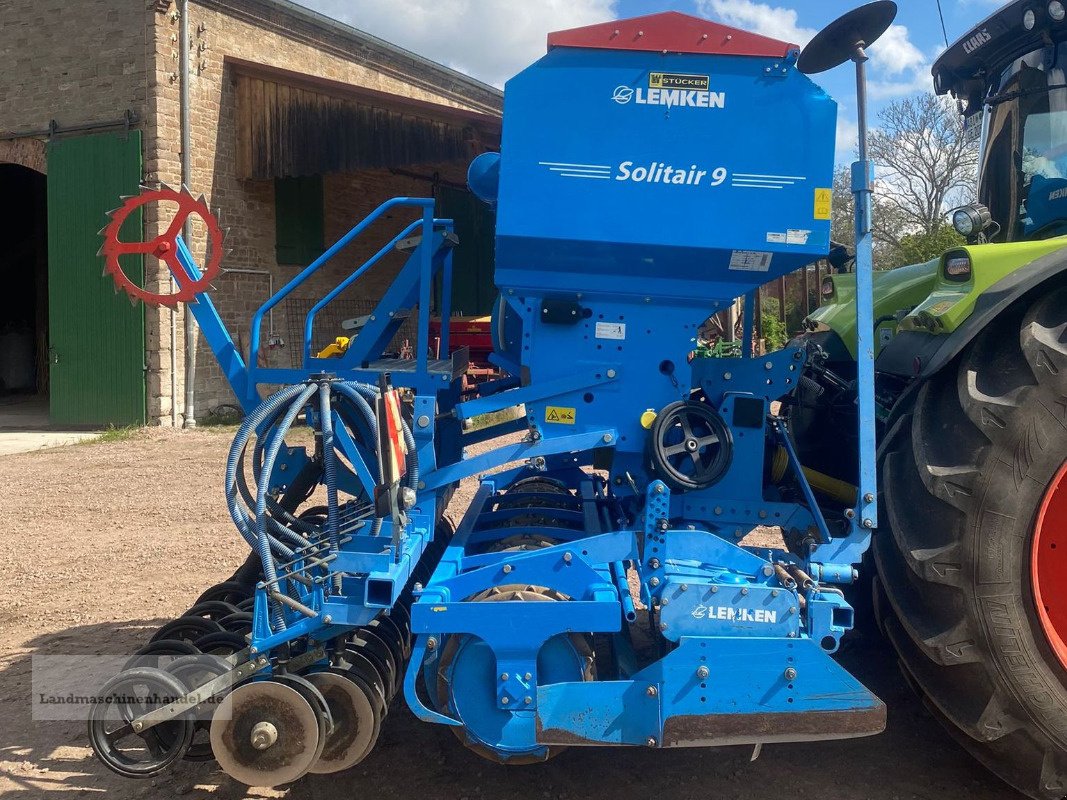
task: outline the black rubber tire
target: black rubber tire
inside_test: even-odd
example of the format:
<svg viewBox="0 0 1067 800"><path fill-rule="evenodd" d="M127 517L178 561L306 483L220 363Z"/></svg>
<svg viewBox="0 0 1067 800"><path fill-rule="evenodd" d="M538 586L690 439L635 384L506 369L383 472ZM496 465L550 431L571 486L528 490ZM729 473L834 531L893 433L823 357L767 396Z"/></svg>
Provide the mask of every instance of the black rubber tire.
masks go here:
<svg viewBox="0 0 1067 800"><path fill-rule="evenodd" d="M896 649L907 677L933 712L963 746L1003 780L1031 798L1058 800L1067 796L1067 673L1054 655L1040 626L1030 584L1032 526L1044 493L1067 456L1067 286L1009 310L987 327L954 363L907 395L880 445L881 518L873 549L878 572L875 605L882 629Z"/></svg>

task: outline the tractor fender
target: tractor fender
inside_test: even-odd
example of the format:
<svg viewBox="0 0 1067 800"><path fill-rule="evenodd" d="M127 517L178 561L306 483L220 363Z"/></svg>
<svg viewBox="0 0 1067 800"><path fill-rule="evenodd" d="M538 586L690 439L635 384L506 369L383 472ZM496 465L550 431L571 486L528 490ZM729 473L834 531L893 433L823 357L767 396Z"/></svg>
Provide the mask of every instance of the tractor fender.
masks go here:
<svg viewBox="0 0 1067 800"><path fill-rule="evenodd" d="M975 337L1009 307L1021 300L1029 300L1051 284L1067 280L1067 251L1058 250L1034 260L995 283L976 300L973 313L951 334L938 334L922 331L901 331L883 348L876 361L877 371L907 378L926 378L938 372L954 360Z"/></svg>

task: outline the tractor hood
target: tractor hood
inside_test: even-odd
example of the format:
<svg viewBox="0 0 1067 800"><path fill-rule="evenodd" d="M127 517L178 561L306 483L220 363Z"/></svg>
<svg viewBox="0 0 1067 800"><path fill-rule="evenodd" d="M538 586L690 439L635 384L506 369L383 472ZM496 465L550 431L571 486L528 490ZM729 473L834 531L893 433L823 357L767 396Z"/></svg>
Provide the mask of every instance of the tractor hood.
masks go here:
<svg viewBox="0 0 1067 800"><path fill-rule="evenodd" d="M1067 246L1067 236L1047 240L963 246L948 251L934 263L937 268L929 296L910 312L900 323L900 331L920 331L937 334L954 332L972 313L977 299L993 285L1026 264Z"/></svg>
<svg viewBox="0 0 1067 800"><path fill-rule="evenodd" d="M912 309L926 298L934 286L940 260L936 259L927 262L874 273L874 317L879 320L876 353L889 341L896 326L895 316L898 312ZM856 283L854 273L832 275L823 279L820 289L823 304L809 315L806 322L814 332L831 331L837 334L852 360L856 359L856 320L855 301Z"/></svg>

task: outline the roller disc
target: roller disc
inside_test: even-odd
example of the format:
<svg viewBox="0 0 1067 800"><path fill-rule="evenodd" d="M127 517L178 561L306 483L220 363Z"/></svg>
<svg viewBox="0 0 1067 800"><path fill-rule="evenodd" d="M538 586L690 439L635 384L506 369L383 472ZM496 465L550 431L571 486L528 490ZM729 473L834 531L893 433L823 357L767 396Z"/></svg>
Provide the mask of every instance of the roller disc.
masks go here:
<svg viewBox="0 0 1067 800"><path fill-rule="evenodd" d="M319 690L328 705L334 724L318 761L314 763L308 772L319 774L330 774L345 770L360 762L372 749L380 733L381 714L373 695L374 690L352 674L334 671L327 671L308 674L304 677Z"/></svg>
<svg viewBox="0 0 1067 800"><path fill-rule="evenodd" d="M183 656L175 659L167 665L164 671L174 676L192 691L199 688L215 678L230 671L231 667L219 657L201 654L193 656ZM211 706L206 702L195 707L192 714L194 729L193 737L183 759L190 761L208 761L214 758L210 743L210 724L209 713Z"/></svg>
<svg viewBox="0 0 1067 800"><path fill-rule="evenodd" d="M156 667L160 665L160 659L164 657L175 657L199 654L201 652L193 643L181 640L159 639L150 642L138 650L124 665L124 670L129 670L139 666Z"/></svg>
<svg viewBox="0 0 1067 800"><path fill-rule="evenodd" d="M399 668L388 645L374 631L363 628L357 630L351 646L364 650L380 669L386 682L387 696L390 700L395 695L399 685Z"/></svg>
<svg viewBox="0 0 1067 800"><path fill-rule="evenodd" d="M270 787L292 782L305 773L317 760L319 752L320 719L310 704L296 689L273 680L249 682L234 689L219 705L210 728L211 747L222 769L234 779L250 786Z"/></svg>
<svg viewBox="0 0 1067 800"><path fill-rule="evenodd" d="M195 616L204 617L215 621L219 621L224 618L239 611L235 605L222 601L203 601L196 604L186 612L183 616Z"/></svg>
<svg viewBox="0 0 1067 800"><path fill-rule="evenodd" d="M228 656L241 651L248 647L248 643L246 639L238 634L227 631L218 631L206 635L196 640L195 645L202 653L220 656Z"/></svg>
<svg viewBox="0 0 1067 800"><path fill-rule="evenodd" d="M377 634L388 646L397 666L398 674L402 673L406 657L404 647L404 636L395 623L382 615L368 623L364 628Z"/></svg>
<svg viewBox="0 0 1067 800"><path fill-rule="evenodd" d="M219 625L227 631L243 636L252 634L253 620L253 614L250 612L236 612L218 620Z"/></svg>
<svg viewBox="0 0 1067 800"><path fill-rule="evenodd" d="M180 640L192 642L210 633L224 630L220 624L204 617L196 616L184 616L162 626L158 630L152 637L150 641L165 640Z"/></svg>
<svg viewBox="0 0 1067 800"><path fill-rule="evenodd" d="M208 588L196 600L196 604L206 601L222 601L237 605L248 598L250 594L248 587L236 581L226 581Z"/></svg>
<svg viewBox="0 0 1067 800"><path fill-rule="evenodd" d="M386 715L388 708L388 700L386 683L379 670L363 651L354 648L345 650L338 658L336 663L337 669L351 673L357 677L371 688L382 716Z"/></svg>
<svg viewBox="0 0 1067 800"><path fill-rule="evenodd" d="M398 603L390 611L390 618L397 626L403 636L405 658L409 658L412 651L411 619L409 609L405 605Z"/></svg>
<svg viewBox="0 0 1067 800"><path fill-rule="evenodd" d="M327 738L332 731L334 726L332 715L328 704L320 691L304 677L299 675L282 673L274 676L275 681L288 686L298 691L311 706L315 712L319 725L319 736L315 761L319 758L326 743Z"/></svg>
<svg viewBox="0 0 1067 800"><path fill-rule="evenodd" d="M114 772L125 777L146 778L161 772L183 757L190 746L194 731L192 718L184 717L166 722L137 735L128 723L187 694L187 689L177 678L161 670L145 667L138 667L120 673L107 682L97 694L98 700L90 708L88 718L88 733L91 746L102 763Z"/></svg>

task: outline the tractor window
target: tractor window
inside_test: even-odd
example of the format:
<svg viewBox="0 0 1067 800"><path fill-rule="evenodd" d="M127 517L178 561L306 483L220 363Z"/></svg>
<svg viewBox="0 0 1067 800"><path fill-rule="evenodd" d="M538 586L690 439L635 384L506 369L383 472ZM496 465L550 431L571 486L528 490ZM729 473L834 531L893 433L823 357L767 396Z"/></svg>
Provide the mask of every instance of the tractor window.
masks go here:
<svg viewBox="0 0 1067 800"><path fill-rule="evenodd" d="M1033 52L1017 60L1004 73L996 94L989 99L990 110L989 132L983 159L980 196L1002 228L997 239L1011 241L1027 238L1042 238L1067 232L1067 77L1064 72L1067 60L1061 53L1065 44Z"/></svg>

